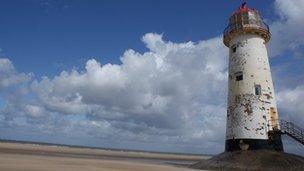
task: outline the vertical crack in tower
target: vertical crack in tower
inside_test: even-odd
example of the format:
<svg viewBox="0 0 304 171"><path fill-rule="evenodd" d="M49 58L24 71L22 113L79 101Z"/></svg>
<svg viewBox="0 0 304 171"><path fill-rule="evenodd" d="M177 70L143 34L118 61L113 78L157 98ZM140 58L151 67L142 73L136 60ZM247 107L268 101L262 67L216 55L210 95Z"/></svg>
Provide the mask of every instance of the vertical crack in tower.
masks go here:
<svg viewBox="0 0 304 171"><path fill-rule="evenodd" d="M229 56L228 106L227 113L226 144L226 151L246 150L271 149L279 151L283 151L283 147L280 132L280 128L273 84L267 52L266 44L270 39L271 35L269 31L269 27L263 22L257 10L248 8L244 2L241 7L234 12L230 18L228 27L224 30L223 43L230 49Z"/></svg>

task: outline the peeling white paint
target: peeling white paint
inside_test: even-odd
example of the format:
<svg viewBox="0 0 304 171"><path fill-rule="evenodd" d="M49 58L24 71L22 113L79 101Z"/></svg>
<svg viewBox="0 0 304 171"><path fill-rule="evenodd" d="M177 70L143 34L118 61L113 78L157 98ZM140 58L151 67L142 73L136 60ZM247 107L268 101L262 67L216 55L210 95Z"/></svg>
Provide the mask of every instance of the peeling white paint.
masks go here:
<svg viewBox="0 0 304 171"><path fill-rule="evenodd" d="M268 139L268 131L273 129L273 127L268 127L268 124L278 126L277 120L278 118L278 114L276 105L274 89L271 74L265 40L261 36L253 34L239 34L232 39L229 43L230 48L229 63L229 82L228 101L227 120L226 139ZM236 49L233 50L232 46L236 46ZM273 115L270 115L272 111Z"/></svg>

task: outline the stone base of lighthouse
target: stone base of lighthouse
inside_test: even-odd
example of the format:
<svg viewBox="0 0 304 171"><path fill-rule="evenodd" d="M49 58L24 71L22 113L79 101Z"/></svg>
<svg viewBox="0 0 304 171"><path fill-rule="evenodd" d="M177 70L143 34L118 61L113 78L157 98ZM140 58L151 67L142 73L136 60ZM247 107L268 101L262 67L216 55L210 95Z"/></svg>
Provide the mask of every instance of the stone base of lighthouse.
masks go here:
<svg viewBox="0 0 304 171"><path fill-rule="evenodd" d="M283 146L281 136L281 132L278 130L268 132L269 139L265 140L259 139L240 139L226 140L225 148L225 152L217 155L209 159L200 161L190 166L191 168L207 170L304 170L304 157L286 153L283 152Z"/></svg>
<svg viewBox="0 0 304 171"><path fill-rule="evenodd" d="M209 159L198 162L190 166L190 167L195 169L212 170L259 170L298 170L300 171L304 170L304 158L293 154L290 154L273 150L249 150L245 151L239 151L225 152L217 155Z"/></svg>
<svg viewBox="0 0 304 171"><path fill-rule="evenodd" d="M270 138L265 140L263 139L234 139L226 140L225 143L225 151L227 152L231 151L248 150L262 150L260 149L268 150L283 151L283 145L281 137L281 132L279 131L272 131L268 133L269 137Z"/></svg>

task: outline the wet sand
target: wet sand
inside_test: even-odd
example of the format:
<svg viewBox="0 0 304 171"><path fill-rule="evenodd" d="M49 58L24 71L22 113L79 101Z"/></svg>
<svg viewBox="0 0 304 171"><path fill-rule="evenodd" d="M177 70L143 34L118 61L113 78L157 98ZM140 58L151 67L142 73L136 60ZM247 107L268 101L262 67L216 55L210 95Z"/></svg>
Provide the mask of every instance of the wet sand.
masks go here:
<svg viewBox="0 0 304 171"><path fill-rule="evenodd" d="M52 146L29 144L7 143L0 143L0 170L13 171L69 171L148 171L192 171L186 167L185 163L189 164L194 163L200 160L210 158L207 156L186 155L168 154L156 153L124 151L116 151L82 148L76 148L57 146Z"/></svg>

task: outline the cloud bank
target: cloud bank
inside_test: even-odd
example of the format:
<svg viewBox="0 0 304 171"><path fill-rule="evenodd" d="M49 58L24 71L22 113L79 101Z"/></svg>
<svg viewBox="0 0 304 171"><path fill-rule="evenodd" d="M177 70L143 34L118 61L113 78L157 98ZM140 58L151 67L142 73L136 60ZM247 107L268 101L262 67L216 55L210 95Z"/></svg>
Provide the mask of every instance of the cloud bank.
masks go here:
<svg viewBox="0 0 304 171"><path fill-rule="evenodd" d="M47 110L68 115L81 114L85 115L92 124L99 127L95 132L110 132L111 136L124 137L129 140L134 138L138 141L168 141L172 143L194 139L200 139L200 141L217 141L223 138L223 134L213 134L209 129L224 129L225 119L224 115L225 107L226 85L227 63L222 54L227 54L226 50L221 43L221 37L195 43L191 42L183 43L176 43L164 41L161 34L147 33L142 39L149 51L142 54L128 49L121 58L122 65L106 64L102 65L94 59L88 60L83 71L64 71L59 75L52 79L46 77L39 81L34 81L31 87L41 103Z"/></svg>
<svg viewBox="0 0 304 171"><path fill-rule="evenodd" d="M282 54L286 51L290 51L295 55L293 56L303 57L304 31L303 33L304 23L303 24L304 17L303 13L304 4L304 0L288 0L290 1L282 0L276 0L274 4L276 14L278 15L279 19L275 21L271 22L270 29L271 29L272 37L270 44L270 56L278 56Z"/></svg>

